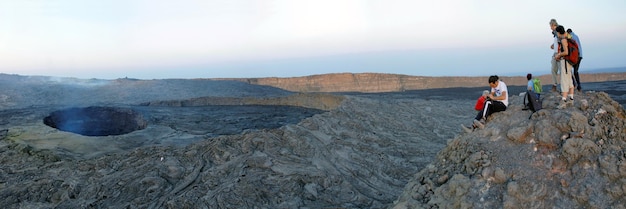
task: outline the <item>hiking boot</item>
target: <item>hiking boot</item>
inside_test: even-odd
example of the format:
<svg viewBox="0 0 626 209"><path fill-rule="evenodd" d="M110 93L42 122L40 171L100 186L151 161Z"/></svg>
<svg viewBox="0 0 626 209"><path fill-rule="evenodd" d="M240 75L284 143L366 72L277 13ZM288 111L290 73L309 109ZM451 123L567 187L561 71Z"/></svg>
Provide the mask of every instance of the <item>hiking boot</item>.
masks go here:
<svg viewBox="0 0 626 209"><path fill-rule="evenodd" d="M473 132L473 126L470 130L470 127L466 127L465 125L461 124L462 129L467 133L469 133Z"/></svg>
<svg viewBox="0 0 626 209"><path fill-rule="evenodd" d="M567 107L568 101L566 100L561 100L561 102L559 102L559 106L558 104L557 109L563 109Z"/></svg>
<svg viewBox="0 0 626 209"><path fill-rule="evenodd" d="M557 86L555 85L553 85L551 91L553 92L557 92Z"/></svg>
<svg viewBox="0 0 626 209"><path fill-rule="evenodd" d="M582 90L580 86L576 88L578 89L577 90L579 93L583 91Z"/></svg>
<svg viewBox="0 0 626 209"><path fill-rule="evenodd" d="M485 125L484 126L484 122L480 121L475 119L473 123L473 125L480 129L484 129Z"/></svg>

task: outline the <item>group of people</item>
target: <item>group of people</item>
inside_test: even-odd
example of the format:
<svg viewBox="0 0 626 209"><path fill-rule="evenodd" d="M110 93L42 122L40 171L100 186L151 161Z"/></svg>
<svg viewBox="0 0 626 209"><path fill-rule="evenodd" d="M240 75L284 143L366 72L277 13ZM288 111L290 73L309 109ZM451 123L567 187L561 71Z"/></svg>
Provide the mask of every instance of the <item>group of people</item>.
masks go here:
<svg viewBox="0 0 626 209"><path fill-rule="evenodd" d="M572 104L574 99L574 89L581 91L582 89L578 70L583 57L581 43L579 37L570 29L565 30L564 26L558 24L555 19L551 19L549 23L554 39L553 43L549 46L555 51L551 59L552 69L552 78L553 80L552 91L556 91L560 80L560 90L562 98L558 108L563 108L570 104ZM563 58L569 54L568 45L568 39L574 40L578 47L578 61L574 64L567 62ZM556 78L560 70L560 79Z"/></svg>
<svg viewBox="0 0 626 209"><path fill-rule="evenodd" d="M555 19L551 19L549 23L555 41L550 46L554 51L551 62L552 81L553 79L552 91L556 92L560 82L561 102L557 108L561 109L566 107L569 104L573 104L575 87L578 91L582 90L578 71L580 63L582 59L582 50L579 38L571 29L565 30L564 26L559 25ZM500 81L497 75L489 76L488 80L491 91L484 91L477 101L475 108L478 112L471 127L462 126L465 131L470 132L478 128L484 128L487 117L496 112L506 111L509 101L507 85L502 81ZM573 39L578 46L578 62L572 65L571 63L565 61L564 57L569 54L568 39ZM532 74L527 74L528 84L528 91L535 92L532 80Z"/></svg>

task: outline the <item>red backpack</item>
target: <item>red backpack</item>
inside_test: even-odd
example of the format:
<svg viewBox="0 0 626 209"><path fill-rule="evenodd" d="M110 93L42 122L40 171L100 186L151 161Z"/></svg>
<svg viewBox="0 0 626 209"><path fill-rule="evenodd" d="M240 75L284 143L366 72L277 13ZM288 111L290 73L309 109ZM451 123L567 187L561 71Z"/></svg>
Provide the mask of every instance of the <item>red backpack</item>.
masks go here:
<svg viewBox="0 0 626 209"><path fill-rule="evenodd" d="M563 58L571 65L575 65L578 63L579 59L579 52L578 45L576 41L570 38L567 38L568 48L568 55ZM560 42L559 43L559 47L561 50L562 53L564 50Z"/></svg>

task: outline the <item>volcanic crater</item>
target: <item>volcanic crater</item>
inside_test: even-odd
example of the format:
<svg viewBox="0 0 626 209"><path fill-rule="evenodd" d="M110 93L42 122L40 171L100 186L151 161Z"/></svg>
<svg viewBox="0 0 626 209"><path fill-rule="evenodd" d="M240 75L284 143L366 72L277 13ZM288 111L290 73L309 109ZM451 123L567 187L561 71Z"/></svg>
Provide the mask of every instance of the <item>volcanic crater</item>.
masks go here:
<svg viewBox="0 0 626 209"><path fill-rule="evenodd" d="M87 136L99 136L120 135L147 128L147 122L139 112L127 108L91 106L84 108L71 108L55 111L43 119L44 124L60 130Z"/></svg>

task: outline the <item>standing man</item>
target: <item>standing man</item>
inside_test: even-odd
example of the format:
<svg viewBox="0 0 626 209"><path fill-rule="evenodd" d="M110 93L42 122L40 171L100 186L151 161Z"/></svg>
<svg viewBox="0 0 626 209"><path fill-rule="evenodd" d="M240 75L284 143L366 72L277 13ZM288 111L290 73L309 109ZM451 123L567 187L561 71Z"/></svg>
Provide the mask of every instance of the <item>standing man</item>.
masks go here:
<svg viewBox="0 0 626 209"><path fill-rule="evenodd" d="M553 82L552 89L550 89L554 92L558 91L557 90L557 87L559 83L557 78L560 67L560 62L559 62L553 58L558 53L558 45L559 39L555 30L558 25L557 21L555 19L551 19L549 23L552 31L553 38L553 42L550 46L550 48L554 50L553 55L551 58L551 71Z"/></svg>
<svg viewBox="0 0 626 209"><path fill-rule="evenodd" d="M572 39L574 39L578 45L578 50L579 54L578 63L573 66L574 70L574 84L579 92L581 91L581 84L579 76L579 71L578 73L580 63L582 59L583 53L582 55L582 50L581 43L578 36L570 29L567 29L567 33L571 35Z"/></svg>

